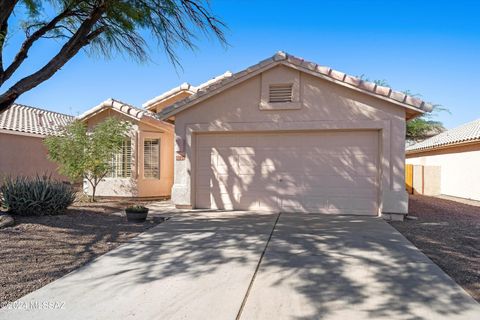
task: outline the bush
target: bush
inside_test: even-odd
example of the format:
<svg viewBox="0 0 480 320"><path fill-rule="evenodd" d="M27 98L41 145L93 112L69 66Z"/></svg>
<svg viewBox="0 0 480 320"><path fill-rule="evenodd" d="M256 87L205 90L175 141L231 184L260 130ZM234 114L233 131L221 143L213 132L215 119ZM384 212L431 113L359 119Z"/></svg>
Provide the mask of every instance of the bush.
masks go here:
<svg viewBox="0 0 480 320"><path fill-rule="evenodd" d="M0 191L4 199L4 206L13 214L28 216L35 215L56 215L64 213L67 207L72 204L75 199L75 192L72 186L59 181L54 180L46 176L41 177L37 176L33 178L23 177L9 178L5 179L4 184L0 187Z"/></svg>

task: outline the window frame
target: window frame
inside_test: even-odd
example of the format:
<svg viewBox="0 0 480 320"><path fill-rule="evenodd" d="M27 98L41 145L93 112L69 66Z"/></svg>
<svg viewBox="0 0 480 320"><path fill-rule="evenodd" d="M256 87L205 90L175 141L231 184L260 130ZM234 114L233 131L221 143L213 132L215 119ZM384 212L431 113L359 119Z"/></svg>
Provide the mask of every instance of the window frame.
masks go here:
<svg viewBox="0 0 480 320"><path fill-rule="evenodd" d="M143 179L150 180L159 180L161 177L161 138L159 137L144 137L143 140L143 147L142 152L143 152L142 156L143 160L142 168L143 173L142 175ZM147 160L146 153L146 145L145 145L147 141L158 141L157 164L157 174L154 176L147 176L146 173L147 172L146 167L146 158Z"/></svg>
<svg viewBox="0 0 480 320"><path fill-rule="evenodd" d="M110 168L108 173L105 178L114 179L128 179L132 178L133 170L132 172L133 156L133 144L131 138L127 138L123 141L120 152L113 154L110 163ZM119 158L121 158L121 162L118 161ZM124 151L127 150L127 152ZM121 172L121 174L118 173Z"/></svg>

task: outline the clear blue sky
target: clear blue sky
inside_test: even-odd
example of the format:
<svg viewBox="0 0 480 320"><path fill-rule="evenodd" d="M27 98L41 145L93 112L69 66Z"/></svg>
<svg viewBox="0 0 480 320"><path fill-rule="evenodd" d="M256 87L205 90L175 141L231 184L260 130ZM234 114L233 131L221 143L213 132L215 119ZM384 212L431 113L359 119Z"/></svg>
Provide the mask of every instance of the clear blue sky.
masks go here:
<svg viewBox="0 0 480 320"><path fill-rule="evenodd" d="M76 115L111 97L139 106L144 102L183 82L189 82L196 85L228 70L235 72L266 58L281 50L354 75L364 75L371 79L386 79L392 88L420 93L425 100L445 105L452 113L442 113L437 118L450 128L480 117L480 5L475 1L408 1L404 0L376 1L343 1L337 0L319 1L246 1L226 1L212 0L212 8L228 25L227 35L230 47L226 49L214 41L200 37L197 42L198 50L194 52L178 48L183 70L177 70L169 63L161 49L152 51L152 63L140 64L120 56L110 60L88 57L84 52L73 59L51 79L20 98L17 102ZM40 65L59 46L52 44L43 44L36 47L22 71L28 73ZM13 37L10 42L9 53L18 45L18 37Z"/></svg>

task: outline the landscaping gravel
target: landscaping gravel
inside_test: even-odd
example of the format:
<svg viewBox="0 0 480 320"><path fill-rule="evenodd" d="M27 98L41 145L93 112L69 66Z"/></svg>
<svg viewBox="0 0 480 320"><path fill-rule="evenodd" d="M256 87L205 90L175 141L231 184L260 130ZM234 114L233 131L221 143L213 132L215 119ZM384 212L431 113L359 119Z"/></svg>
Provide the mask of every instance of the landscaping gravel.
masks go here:
<svg viewBox="0 0 480 320"><path fill-rule="evenodd" d="M80 267L96 257L105 253L161 222L160 218L147 220L147 222L138 224L127 222L124 217L114 214L133 202L112 201L82 204L77 204L70 208L65 215L28 217L14 216L15 225L0 230L0 307L19 298Z"/></svg>
<svg viewBox="0 0 480 320"><path fill-rule="evenodd" d="M432 260L469 293L475 299L480 302L480 206L470 205L456 201L418 195L411 195L409 205L409 214L419 218L415 220L407 220L403 222L391 222L392 225Z"/></svg>

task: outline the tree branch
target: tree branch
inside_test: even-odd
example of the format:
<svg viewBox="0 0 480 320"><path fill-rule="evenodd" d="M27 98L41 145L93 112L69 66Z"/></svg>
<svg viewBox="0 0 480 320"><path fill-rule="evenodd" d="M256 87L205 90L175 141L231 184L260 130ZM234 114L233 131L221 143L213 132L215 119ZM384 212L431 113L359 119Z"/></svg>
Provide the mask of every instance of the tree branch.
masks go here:
<svg viewBox="0 0 480 320"><path fill-rule="evenodd" d="M11 64L7 67L3 73L0 73L0 86L13 75L13 74L19 67L28 56L28 52L34 43L48 32L54 29L59 22L70 15L71 13L70 9L67 9L56 16L52 20L35 31L32 35L27 37L23 43L20 49L14 58Z"/></svg>
<svg viewBox="0 0 480 320"><path fill-rule="evenodd" d="M94 30L86 36L88 42L92 41L93 40L99 36L101 34L107 30L107 28L105 25Z"/></svg>
<svg viewBox="0 0 480 320"><path fill-rule="evenodd" d="M2 76L4 71L3 60L3 50L7 35L8 31L8 24L9 23L5 22L0 26L0 83L2 83Z"/></svg>
<svg viewBox="0 0 480 320"><path fill-rule="evenodd" d="M4 93L0 95L0 112L7 108L23 93L35 87L52 76L82 48L90 42L89 35L91 35L92 30L105 11L105 5L100 5L94 9L86 20L82 22L76 33L66 42L57 55L54 56L46 65L36 72L18 81Z"/></svg>
<svg viewBox="0 0 480 320"><path fill-rule="evenodd" d="M1 0L0 3L0 25L4 25L8 20L14 9L16 4L17 4L18 0Z"/></svg>

